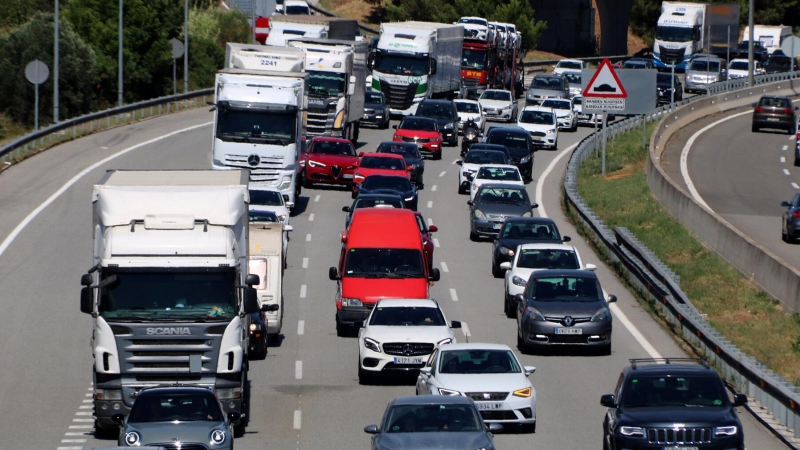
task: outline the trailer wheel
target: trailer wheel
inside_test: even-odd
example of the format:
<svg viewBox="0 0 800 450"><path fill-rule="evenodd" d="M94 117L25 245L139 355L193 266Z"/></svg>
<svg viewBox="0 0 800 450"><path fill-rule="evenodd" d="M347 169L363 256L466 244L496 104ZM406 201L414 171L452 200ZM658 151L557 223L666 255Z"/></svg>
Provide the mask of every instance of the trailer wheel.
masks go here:
<svg viewBox="0 0 800 450"><path fill-rule="evenodd" d="M351 141L355 148L356 145L357 147L359 137L360 129L360 127L359 122L354 122L352 126L353 132L352 131L353 137Z"/></svg>

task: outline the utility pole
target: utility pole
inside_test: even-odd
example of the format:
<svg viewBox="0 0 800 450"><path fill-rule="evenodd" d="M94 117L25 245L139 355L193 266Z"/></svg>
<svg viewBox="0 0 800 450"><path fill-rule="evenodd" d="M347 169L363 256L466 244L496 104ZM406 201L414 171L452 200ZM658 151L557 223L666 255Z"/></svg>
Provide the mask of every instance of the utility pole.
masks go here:
<svg viewBox="0 0 800 450"><path fill-rule="evenodd" d="M54 75L53 84L54 82L53 123L59 123L59 31L59 0L55 0L55 20L54 25L55 29L54 36Z"/></svg>
<svg viewBox="0 0 800 450"><path fill-rule="evenodd" d="M189 1L185 0L185 20L184 53L184 93L189 92L189 80L188 57L189 48L188 46L189 24Z"/></svg>
<svg viewBox="0 0 800 450"><path fill-rule="evenodd" d="M119 13L118 32L119 36L118 55L118 106L123 107L123 0L119 0Z"/></svg>

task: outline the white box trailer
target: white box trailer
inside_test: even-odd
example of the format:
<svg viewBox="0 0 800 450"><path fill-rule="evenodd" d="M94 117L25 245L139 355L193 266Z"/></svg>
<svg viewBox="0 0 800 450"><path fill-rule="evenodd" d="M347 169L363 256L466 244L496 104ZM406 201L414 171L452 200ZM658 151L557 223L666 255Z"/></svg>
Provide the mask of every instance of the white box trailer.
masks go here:
<svg viewBox="0 0 800 450"><path fill-rule="evenodd" d="M288 241L286 233L291 231L293 227L281 223L265 222L250 222L250 229L249 268L252 273L260 276L260 284L255 286L261 311L261 320L265 327L259 336L254 336L261 342L254 342L252 332L250 346L256 354L266 355L267 344L270 339L274 340L281 333L284 307L282 284L284 270L286 266L286 257Z"/></svg>
<svg viewBox="0 0 800 450"><path fill-rule="evenodd" d="M754 41L761 41L767 49L770 55L781 46L781 43L785 38L793 35L792 31L792 27L781 25L772 26L768 25L760 25L756 24L753 28L754 36ZM743 41L749 41L749 26L746 26L743 33L742 38Z"/></svg>

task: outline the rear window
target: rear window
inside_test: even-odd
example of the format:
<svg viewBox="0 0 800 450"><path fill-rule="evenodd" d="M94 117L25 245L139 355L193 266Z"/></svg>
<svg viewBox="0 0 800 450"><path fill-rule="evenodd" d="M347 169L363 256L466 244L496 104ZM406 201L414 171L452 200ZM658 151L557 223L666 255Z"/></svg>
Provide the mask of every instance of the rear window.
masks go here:
<svg viewBox="0 0 800 450"><path fill-rule="evenodd" d="M401 143L395 142L385 142L380 144L377 150L377 153L388 153L401 155L406 158L420 158L419 150L416 144Z"/></svg>
<svg viewBox="0 0 800 450"><path fill-rule="evenodd" d="M364 156L360 162L359 167L364 168L391 170L401 170L405 169L405 164L403 159L395 158L372 156Z"/></svg>
<svg viewBox="0 0 800 450"><path fill-rule="evenodd" d="M502 145L509 149L510 152L518 154L525 153L529 153L528 143L526 135L506 132L496 132L490 134L487 139L487 143Z"/></svg>
<svg viewBox="0 0 800 450"><path fill-rule="evenodd" d="M418 249L378 248L350 248L347 254L345 270L343 276L348 277L375 278L416 278L425 277L422 255Z"/></svg>
<svg viewBox="0 0 800 450"><path fill-rule="evenodd" d="M791 104L789 100L784 98L773 98L767 97L765 98L761 98L759 102L759 106L763 106L781 108L791 108Z"/></svg>
<svg viewBox="0 0 800 450"><path fill-rule="evenodd" d="M502 238L509 239L547 240L560 240L560 236L559 232L554 224L525 222L515 222L507 222L502 232Z"/></svg>

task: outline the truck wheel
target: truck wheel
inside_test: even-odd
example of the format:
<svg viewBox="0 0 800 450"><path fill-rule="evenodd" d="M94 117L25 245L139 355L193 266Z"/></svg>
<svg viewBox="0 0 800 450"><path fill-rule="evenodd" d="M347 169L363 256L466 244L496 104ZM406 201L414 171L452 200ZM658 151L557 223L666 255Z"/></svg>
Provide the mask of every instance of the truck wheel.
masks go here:
<svg viewBox="0 0 800 450"><path fill-rule="evenodd" d="M353 123L353 137L351 141L355 148L356 145L357 146L358 141L360 132L360 126L358 122Z"/></svg>
<svg viewBox="0 0 800 450"><path fill-rule="evenodd" d="M308 189L312 187L313 185L308 176L307 171L302 172L302 184L304 188Z"/></svg>

